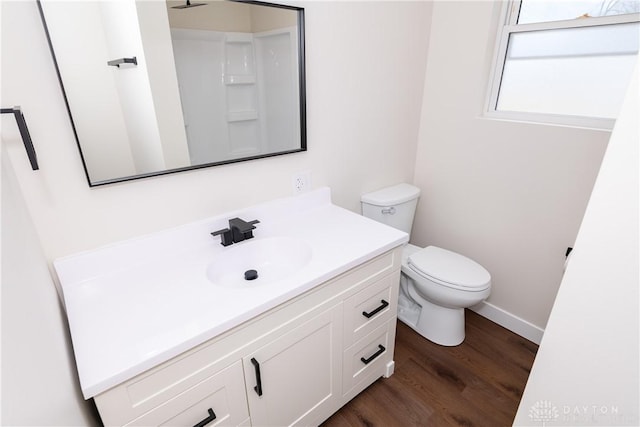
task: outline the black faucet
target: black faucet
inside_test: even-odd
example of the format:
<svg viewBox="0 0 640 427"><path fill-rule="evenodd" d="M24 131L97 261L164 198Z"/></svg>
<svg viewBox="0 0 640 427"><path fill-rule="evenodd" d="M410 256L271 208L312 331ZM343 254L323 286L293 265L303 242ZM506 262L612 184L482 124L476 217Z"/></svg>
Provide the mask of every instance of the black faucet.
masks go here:
<svg viewBox="0 0 640 427"><path fill-rule="evenodd" d="M212 236L221 235L221 244L224 246L228 246L234 243L237 243L254 237L252 231L256 228L254 224L259 223L259 220L255 220L247 222L237 217L229 220L229 228L218 230L211 233Z"/></svg>

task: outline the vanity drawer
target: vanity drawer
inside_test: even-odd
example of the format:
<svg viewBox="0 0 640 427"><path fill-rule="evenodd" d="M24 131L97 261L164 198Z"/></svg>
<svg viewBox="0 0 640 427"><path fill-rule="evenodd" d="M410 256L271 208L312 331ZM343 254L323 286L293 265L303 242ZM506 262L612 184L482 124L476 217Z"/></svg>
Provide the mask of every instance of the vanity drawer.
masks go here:
<svg viewBox="0 0 640 427"><path fill-rule="evenodd" d="M392 362L393 358L395 338L395 328L396 324L395 317L373 331L364 338L345 350L343 354L343 396L351 393L354 395L361 390L365 388L376 379L387 373L387 364ZM357 390L353 393L355 387Z"/></svg>
<svg viewBox="0 0 640 427"><path fill-rule="evenodd" d="M210 423L205 424L209 427L218 426L230 426L247 425L247 420L249 416L244 384L243 370L241 360L181 393L126 425L131 426L193 426L208 419Z"/></svg>
<svg viewBox="0 0 640 427"><path fill-rule="evenodd" d="M236 390L238 384L244 387L242 365L230 350L229 337L216 341L216 345L208 345L197 348L156 367L94 397L95 403L106 426L126 425L134 420L137 425L154 425L153 421L143 418L154 413L156 409L163 408L169 402L185 411L189 406L184 406L178 403L187 400L187 396L195 396L191 402L200 402L224 387L226 393ZM159 414L172 412L167 409L160 409ZM201 414L207 414L208 405ZM246 407L246 395L242 397ZM218 411L213 408L217 416ZM221 409L221 414L225 411Z"/></svg>
<svg viewBox="0 0 640 427"><path fill-rule="evenodd" d="M344 346L347 347L364 337L371 332L385 323L390 319L395 317L397 313L397 307L399 272L388 275L369 285L344 301Z"/></svg>

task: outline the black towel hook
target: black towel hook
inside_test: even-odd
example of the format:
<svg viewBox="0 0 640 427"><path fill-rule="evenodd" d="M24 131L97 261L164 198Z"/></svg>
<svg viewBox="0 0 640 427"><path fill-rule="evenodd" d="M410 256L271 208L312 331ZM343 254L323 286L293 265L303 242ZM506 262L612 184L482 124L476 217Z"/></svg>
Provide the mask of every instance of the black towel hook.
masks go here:
<svg viewBox="0 0 640 427"><path fill-rule="evenodd" d="M32 142L24 116L19 105L12 108L1 108L1 114L13 114L15 118L28 157L31 164L32 170L39 170L36 153Z"/></svg>
<svg viewBox="0 0 640 427"><path fill-rule="evenodd" d="M137 61L137 57L133 56L135 57L127 58L121 58L112 60L107 62L107 65L112 66L116 66L116 67L120 68L120 65L127 64L132 64L136 67L138 65Z"/></svg>

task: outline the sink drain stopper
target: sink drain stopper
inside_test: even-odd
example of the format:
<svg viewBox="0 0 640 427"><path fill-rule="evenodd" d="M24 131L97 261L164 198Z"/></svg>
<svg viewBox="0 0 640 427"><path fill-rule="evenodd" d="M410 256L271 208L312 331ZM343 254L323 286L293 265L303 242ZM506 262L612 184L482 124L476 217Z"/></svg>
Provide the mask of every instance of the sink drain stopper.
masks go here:
<svg viewBox="0 0 640 427"><path fill-rule="evenodd" d="M252 269L245 271L244 276L245 280L254 280L258 278L258 272L255 270Z"/></svg>

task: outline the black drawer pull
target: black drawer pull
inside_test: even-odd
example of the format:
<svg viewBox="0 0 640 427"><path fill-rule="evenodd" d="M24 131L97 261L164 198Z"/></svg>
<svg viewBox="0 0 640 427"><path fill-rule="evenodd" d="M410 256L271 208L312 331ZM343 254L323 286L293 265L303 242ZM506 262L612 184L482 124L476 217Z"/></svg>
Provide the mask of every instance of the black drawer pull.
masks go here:
<svg viewBox="0 0 640 427"><path fill-rule="evenodd" d="M363 310L362 315L366 317L366 318L370 318L387 307L389 304L387 301L383 300L381 300L381 305L372 311L368 313L364 311Z"/></svg>
<svg viewBox="0 0 640 427"><path fill-rule="evenodd" d="M369 364L371 362L379 356L386 350L384 346L380 345L378 345L378 349L373 355L366 359L363 357L362 356L360 360L366 365Z"/></svg>
<svg viewBox="0 0 640 427"><path fill-rule="evenodd" d="M251 358L251 362L254 366L256 378L257 385L254 388L259 397L263 395L261 379L260 367L259 363L255 358Z"/></svg>
<svg viewBox="0 0 640 427"><path fill-rule="evenodd" d="M206 418L194 425L194 427L203 427L205 426L216 419L216 416L212 408L208 408L208 417Z"/></svg>

